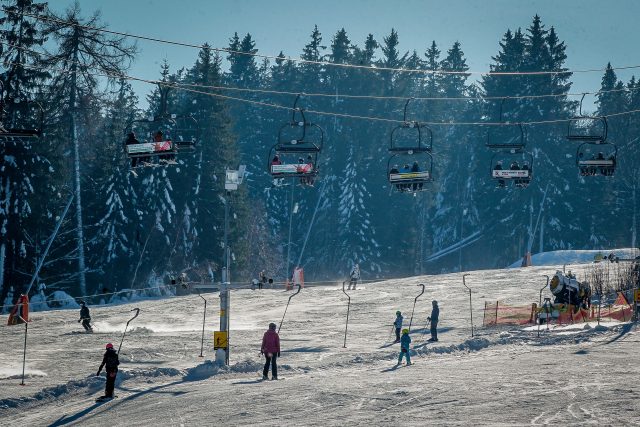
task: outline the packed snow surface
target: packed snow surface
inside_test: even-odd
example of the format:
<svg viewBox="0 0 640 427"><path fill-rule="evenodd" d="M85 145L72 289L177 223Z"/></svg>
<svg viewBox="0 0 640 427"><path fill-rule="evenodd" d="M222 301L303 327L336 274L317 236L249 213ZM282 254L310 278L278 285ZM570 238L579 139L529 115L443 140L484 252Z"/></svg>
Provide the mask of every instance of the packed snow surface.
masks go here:
<svg viewBox="0 0 640 427"><path fill-rule="evenodd" d="M484 301L521 305L537 302L546 278L562 265L521 269L470 272L465 281L472 291L474 334L471 338L469 298L460 274L416 277L360 285L351 295L347 344L343 349L347 300L339 285L308 287L292 299L281 329L282 357L278 359L281 381L261 381L260 341L269 322L280 322L290 293L281 289L235 290L231 292L231 367L220 366L213 361L212 334L218 324L218 294L208 294L204 358L199 358L203 302L197 295L140 301L131 304L91 307L96 333L86 335L78 323L78 309L35 312L29 327L26 386L20 386L24 326L6 326L6 316L0 317L0 419L3 425L161 426L258 425L383 425L623 425L640 424L640 364L638 360L639 329L632 323L584 324L560 327L514 326L482 328ZM116 388L117 400L97 404L94 398L102 394L105 376L95 377L107 341L119 345L124 326L135 306L141 309L139 317L132 322L120 354L121 364ZM426 284L426 292L417 300L411 328L413 366L395 368L399 348L391 336L395 310L402 310L407 328L420 283ZM434 299L440 302L439 343L427 342L424 328ZM584 266L570 266L580 275Z"/></svg>

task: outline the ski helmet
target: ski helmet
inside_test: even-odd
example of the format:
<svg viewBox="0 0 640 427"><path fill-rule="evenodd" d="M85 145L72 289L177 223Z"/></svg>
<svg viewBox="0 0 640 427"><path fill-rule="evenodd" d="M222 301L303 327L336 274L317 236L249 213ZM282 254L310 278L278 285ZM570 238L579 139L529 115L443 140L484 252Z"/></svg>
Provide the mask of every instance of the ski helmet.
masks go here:
<svg viewBox="0 0 640 427"><path fill-rule="evenodd" d="M274 330L276 329L276 324L274 323L270 323L269 325L269 329Z"/></svg>
<svg viewBox="0 0 640 427"><path fill-rule="evenodd" d="M408 334L409 333L409 329L406 328L402 330L403 335L404 334Z"/></svg>
<svg viewBox="0 0 640 427"><path fill-rule="evenodd" d="M112 343L107 343L106 345L106 349L113 349L113 347L114 347Z"/></svg>
<svg viewBox="0 0 640 427"><path fill-rule="evenodd" d="M400 311L396 311L396 315L401 315L401 312Z"/></svg>

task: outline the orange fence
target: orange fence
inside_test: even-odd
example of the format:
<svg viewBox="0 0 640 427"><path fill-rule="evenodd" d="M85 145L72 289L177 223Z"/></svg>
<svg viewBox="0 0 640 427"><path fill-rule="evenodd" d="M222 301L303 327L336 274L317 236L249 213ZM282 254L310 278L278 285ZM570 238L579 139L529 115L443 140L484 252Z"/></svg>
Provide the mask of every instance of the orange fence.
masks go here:
<svg viewBox="0 0 640 427"><path fill-rule="evenodd" d="M485 302L483 321L483 326L493 326L502 324L521 325L535 322L536 304L524 306L511 306L499 301L493 303Z"/></svg>
<svg viewBox="0 0 640 427"><path fill-rule="evenodd" d="M566 305L556 304L551 307L553 312L548 313L551 321L560 324L570 324L598 320L598 313L601 319L611 319L623 322L632 320L634 308L632 304L628 302L623 293L619 292L617 298L613 304L601 306L599 313L596 305L592 305L590 309L578 308L571 305ZM542 312L544 317L544 308L538 309L537 304L533 304L524 306L511 306L499 301L493 303L485 302L483 317L483 326L508 325L519 325L532 324L536 323L537 313Z"/></svg>

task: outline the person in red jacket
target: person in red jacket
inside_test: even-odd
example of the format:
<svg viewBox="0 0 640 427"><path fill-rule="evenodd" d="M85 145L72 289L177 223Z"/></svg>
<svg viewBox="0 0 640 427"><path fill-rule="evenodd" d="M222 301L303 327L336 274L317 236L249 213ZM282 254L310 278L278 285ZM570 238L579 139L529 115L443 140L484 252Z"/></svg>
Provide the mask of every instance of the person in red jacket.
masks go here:
<svg viewBox="0 0 640 427"><path fill-rule="evenodd" d="M264 333L261 349L261 354L265 354L266 362L263 371L263 379L268 380L269 365L271 364L272 374L272 380L277 380L277 365L276 360L280 355L280 342L275 323L269 323L269 330Z"/></svg>

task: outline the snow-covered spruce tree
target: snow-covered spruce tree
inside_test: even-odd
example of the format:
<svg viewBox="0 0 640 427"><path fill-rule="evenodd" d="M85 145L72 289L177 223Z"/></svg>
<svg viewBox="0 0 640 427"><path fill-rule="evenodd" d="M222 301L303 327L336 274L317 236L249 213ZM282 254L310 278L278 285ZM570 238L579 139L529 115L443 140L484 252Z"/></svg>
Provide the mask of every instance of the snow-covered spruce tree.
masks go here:
<svg viewBox="0 0 640 427"><path fill-rule="evenodd" d="M132 177L129 171L129 162L122 149L125 130L128 124L135 119L137 110L137 98L128 82L121 79L115 99L108 101L105 121L101 131L102 143L96 146L96 158L102 160L91 165L97 191L102 196L95 201L96 208L95 223L97 227L92 230L89 247L91 248L89 259L92 265L100 266L96 280L104 283L125 283L125 279L132 273L132 260L136 219L135 214L137 195L131 181Z"/></svg>
<svg viewBox="0 0 640 427"><path fill-rule="evenodd" d="M48 209L46 199L37 198L39 195L49 193L55 182L51 160L55 161L47 141L16 140L3 138L0 142L0 151L3 155L0 159L0 301L6 292L9 283L19 292L24 284L28 283L40 241L46 229L50 226L51 218L43 214ZM46 39L41 30L39 22L26 17L22 13L42 13L46 4L27 0L16 0L3 7L4 14L0 19L0 38L3 42L0 52L0 59L3 65L0 77L4 91L1 95L4 102L0 114L2 124L6 128L40 128L40 111L37 105L38 92L37 88L48 76L48 72L32 67L40 64L40 57L37 53Z"/></svg>
<svg viewBox="0 0 640 427"><path fill-rule="evenodd" d="M53 20L47 22L46 34L58 43L57 51L45 60L46 66L60 70L51 80L52 91L51 102L62 106L58 114L61 121L66 126L66 142L73 150L72 165L75 201L75 211L78 271L78 293L83 296L87 294L85 253L84 246L84 231L82 207L81 167L82 163L80 146L85 144L89 141L79 139L84 127L89 128L89 123L79 123L78 116L80 102L92 102L98 95L98 79L95 75L96 70L115 78L125 70L135 54L135 47L128 45L124 37L114 37L90 28L106 28L101 22L99 14L95 13L88 19L82 19L79 5L75 4L60 16L55 15L49 11Z"/></svg>

